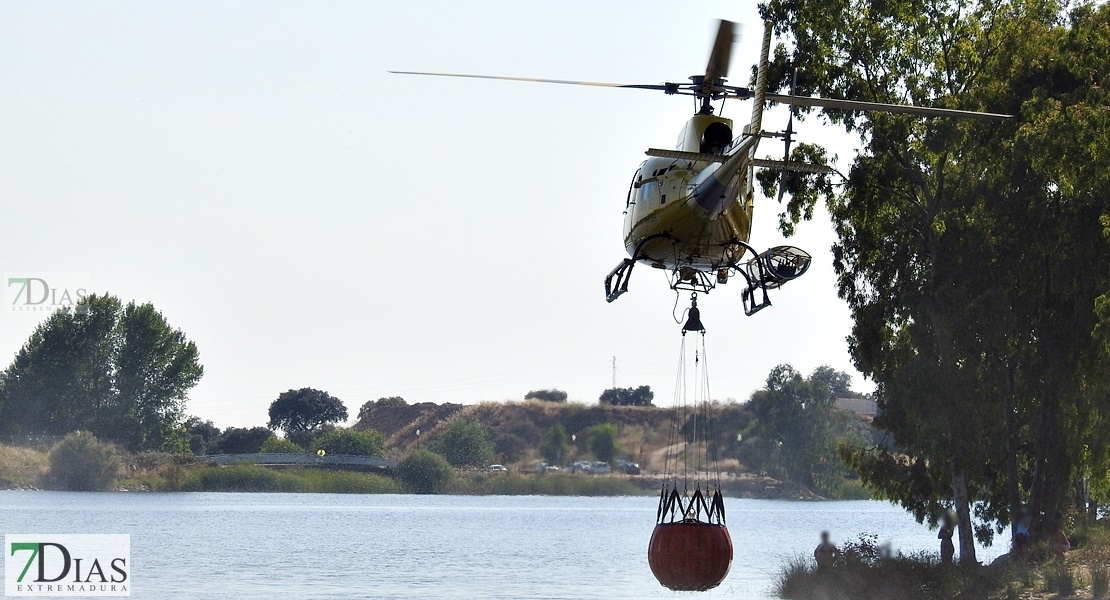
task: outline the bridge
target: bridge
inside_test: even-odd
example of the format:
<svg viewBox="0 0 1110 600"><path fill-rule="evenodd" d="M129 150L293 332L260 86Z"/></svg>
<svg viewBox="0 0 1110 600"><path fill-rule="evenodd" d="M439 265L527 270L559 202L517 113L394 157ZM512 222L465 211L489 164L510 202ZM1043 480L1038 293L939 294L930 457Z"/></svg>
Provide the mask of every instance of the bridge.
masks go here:
<svg viewBox="0 0 1110 600"><path fill-rule="evenodd" d="M219 465L244 464L252 464L266 466L288 466L292 465L315 466L353 467L364 469L375 469L390 470L396 467L397 461L392 459L365 456L340 454L320 456L298 453L257 453L255 454L224 454L196 457L197 462L215 463Z"/></svg>

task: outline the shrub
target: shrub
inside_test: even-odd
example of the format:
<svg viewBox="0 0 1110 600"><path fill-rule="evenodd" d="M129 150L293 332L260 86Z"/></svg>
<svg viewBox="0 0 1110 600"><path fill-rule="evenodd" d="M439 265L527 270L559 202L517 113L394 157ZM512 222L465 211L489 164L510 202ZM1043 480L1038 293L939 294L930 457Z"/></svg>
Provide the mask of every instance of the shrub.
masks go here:
<svg viewBox="0 0 1110 600"><path fill-rule="evenodd" d="M797 599L817 597L821 581L811 560L801 555L795 555L787 560L781 571L775 578L774 589L777 596L786 599Z"/></svg>
<svg viewBox="0 0 1110 600"><path fill-rule="evenodd" d="M460 420L454 420L447 424L431 442L430 448L444 457L453 466L483 466L493 461L494 449L487 428L479 423L470 423Z"/></svg>
<svg viewBox="0 0 1110 600"><path fill-rule="evenodd" d="M1104 600L1110 597L1110 566L1103 564L1093 564L1090 569L1091 578L1092 596L1095 600Z"/></svg>
<svg viewBox="0 0 1110 600"><path fill-rule="evenodd" d="M431 494L442 490L445 484L450 481L454 473L452 468L445 458L429 450L419 449L410 453L396 465L396 476L416 493L423 494Z"/></svg>
<svg viewBox="0 0 1110 600"><path fill-rule="evenodd" d="M267 439L262 443L260 450L263 453L276 453L295 454L304 453L304 449L290 440L274 436Z"/></svg>
<svg viewBox="0 0 1110 600"><path fill-rule="evenodd" d="M570 456L571 448L569 441L569 437L561 423L556 423L548 432L539 447L539 451L549 465L560 465L564 464L565 459Z"/></svg>
<svg viewBox="0 0 1110 600"><path fill-rule="evenodd" d="M496 453L502 463L507 464L514 463L522 459L529 447L526 441L512 434L499 432L494 434L493 441Z"/></svg>
<svg viewBox="0 0 1110 600"><path fill-rule="evenodd" d="M1070 568L1063 564L1056 563L1047 567L1043 573L1046 591L1053 592L1064 598L1074 595L1077 587L1077 583L1075 574Z"/></svg>
<svg viewBox="0 0 1110 600"><path fill-rule="evenodd" d="M612 461L620 451L620 447L617 442L618 429L616 425L611 423L606 423L593 426L587 431L588 443L591 452L593 453L597 460L608 463Z"/></svg>
<svg viewBox="0 0 1110 600"><path fill-rule="evenodd" d="M50 475L54 477L62 489L76 491L96 491L112 489L116 484L121 462L120 455L113 445L101 442L90 432L74 432L69 434L52 448L49 455Z"/></svg>
<svg viewBox="0 0 1110 600"><path fill-rule="evenodd" d="M314 441L314 450L323 450L327 453L366 456L384 456L384 436L377 431L369 430L361 432L350 429L341 429L322 434Z"/></svg>
<svg viewBox="0 0 1110 600"><path fill-rule="evenodd" d="M49 461L47 453L35 449L10 446L0 446L0 486L6 489L12 487L31 487L37 485L41 476L46 474L49 468Z"/></svg>
<svg viewBox="0 0 1110 600"><path fill-rule="evenodd" d="M240 464L223 467L206 467L190 470L170 482L167 478L166 489L185 491L230 492L336 493L400 493L404 492L394 479L377 474L326 470L310 468L294 468L278 470L255 465Z"/></svg>
<svg viewBox="0 0 1110 600"><path fill-rule="evenodd" d="M271 431L264 427L243 428L229 427L223 432L210 449L214 449L216 453L227 454L253 454L259 452L263 443L274 435Z"/></svg>

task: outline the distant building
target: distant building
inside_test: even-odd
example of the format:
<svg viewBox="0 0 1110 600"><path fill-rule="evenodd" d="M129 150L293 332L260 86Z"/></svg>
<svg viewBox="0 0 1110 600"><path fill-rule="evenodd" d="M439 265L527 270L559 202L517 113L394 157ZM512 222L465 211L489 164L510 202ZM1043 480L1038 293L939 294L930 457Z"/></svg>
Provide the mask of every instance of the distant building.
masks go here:
<svg viewBox="0 0 1110 600"><path fill-rule="evenodd" d="M835 407L852 412L859 415L873 418L877 413L877 402L872 398L863 397L859 398L837 398L835 401Z"/></svg>

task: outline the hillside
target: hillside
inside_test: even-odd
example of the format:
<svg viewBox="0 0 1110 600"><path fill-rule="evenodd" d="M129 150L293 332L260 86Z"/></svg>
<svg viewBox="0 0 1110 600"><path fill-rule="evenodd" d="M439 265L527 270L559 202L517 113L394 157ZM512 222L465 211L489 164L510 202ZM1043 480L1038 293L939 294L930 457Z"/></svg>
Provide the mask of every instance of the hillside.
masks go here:
<svg viewBox="0 0 1110 600"><path fill-rule="evenodd" d="M606 423L617 424L622 456L641 465L642 474L630 479L649 493L656 488L668 454L676 451L681 447L671 445L672 412L662 408L554 403L534 400L522 402L488 403L469 405L424 403L411 405L372 406L354 427L359 430L374 429L387 436L387 453L398 458L420 444L425 444L436 436L440 428L453 419L481 423L489 429L498 452L498 460L514 471L530 472L541 457L537 449L547 431L560 422L568 434L575 436L572 453L565 462L592 458L586 447L586 430L595 425ZM738 460L739 446L737 435L750 422L751 414L745 404L716 404L712 409L714 453L722 475L722 486L728 496L737 497L809 499L818 497L811 491L792 483L781 481L760 473L749 472Z"/></svg>
<svg viewBox="0 0 1110 600"><path fill-rule="evenodd" d="M453 418L484 424L490 430L502 462L523 468L542 460L536 450L546 432L557 423L561 423L567 433L576 437L571 461L588 458L584 432L592 426L609 422L617 425L623 454L649 472L661 470L669 442L672 416L670 410L653 407L612 406L532 401L469 405L423 403L404 406L373 406L355 426L358 430L375 429L387 437L387 450L394 455L404 454L418 443L416 432L420 430L420 443L425 443L436 435L438 428ZM721 404L713 408L716 447L722 470L739 471L736 436L751 417L741 404Z"/></svg>

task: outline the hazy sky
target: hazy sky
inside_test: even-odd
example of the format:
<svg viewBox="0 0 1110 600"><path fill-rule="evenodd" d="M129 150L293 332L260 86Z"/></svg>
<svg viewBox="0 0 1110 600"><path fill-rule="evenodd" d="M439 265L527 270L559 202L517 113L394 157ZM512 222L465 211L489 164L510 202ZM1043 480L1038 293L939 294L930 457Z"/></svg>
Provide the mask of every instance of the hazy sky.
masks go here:
<svg viewBox="0 0 1110 600"><path fill-rule="evenodd" d="M286 388L317 387L342 398L353 415L365 400L397 394L414 403L520 399L531 389L558 387L578 401L593 402L612 381L611 358L616 356L618 386L651 385L661 405L671 402L680 336L671 312L676 300L660 272L637 266L629 292L612 305L604 301L602 279L624 256L621 227L627 183L649 147L669 147L694 108L692 100L654 92L388 75L387 70L427 70L643 83L680 81L703 70L718 17L743 23L743 38L733 57L732 82L745 85L758 53L761 28L754 2L388 2L5 2L0 5L0 271L27 275L67 273L87 277L89 289L152 304L197 343L206 372L187 409L222 426L263 425L269 403ZM789 362L805 373L824 363L854 373L847 354L848 310L836 296L829 249L835 237L823 211L790 241L816 256L809 274L773 294L774 307L745 318L736 282L701 297L714 397L746 399L777 363ZM0 312L0 362L5 366L43 316ZM775 199L757 198L753 246L780 245ZM839 131L807 123L802 141L828 143L844 162L854 148ZM751 103L729 102L724 114L746 123ZM786 111L777 107L764 121L771 130L785 125ZM779 154L781 144L765 142L761 154Z"/></svg>

